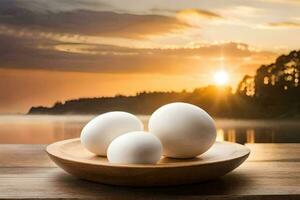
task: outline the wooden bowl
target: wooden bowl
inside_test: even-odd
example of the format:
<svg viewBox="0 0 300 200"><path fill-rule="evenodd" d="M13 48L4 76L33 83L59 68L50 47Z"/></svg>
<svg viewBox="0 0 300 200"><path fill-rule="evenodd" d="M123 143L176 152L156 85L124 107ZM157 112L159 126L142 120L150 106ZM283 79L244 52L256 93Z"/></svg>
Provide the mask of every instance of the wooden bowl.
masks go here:
<svg viewBox="0 0 300 200"><path fill-rule="evenodd" d="M246 160L250 152L248 148L239 144L227 142L217 142L205 153L193 159L180 159L162 158L157 165L122 165L110 164L106 157L96 156L85 149L81 144L79 138L56 142L48 146L46 150L51 159L60 167L69 173L77 177L88 180L106 184L130 186L162 186L188 184L195 183L217 178L224 175L237 167Z"/></svg>

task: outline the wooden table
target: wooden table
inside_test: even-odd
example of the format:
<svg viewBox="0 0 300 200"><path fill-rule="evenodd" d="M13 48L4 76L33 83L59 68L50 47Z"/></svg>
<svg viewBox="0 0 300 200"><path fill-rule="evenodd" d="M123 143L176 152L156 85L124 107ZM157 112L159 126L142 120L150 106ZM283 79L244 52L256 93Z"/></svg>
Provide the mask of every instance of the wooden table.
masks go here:
<svg viewBox="0 0 300 200"><path fill-rule="evenodd" d="M157 199L158 197L166 199L181 199L183 198L194 199L266 199L270 200L277 199L300 199L300 144L246 144L252 151L248 160L241 166L231 173L217 180L199 184L173 187L149 188L136 188L112 186L99 184L77 179L66 173L51 162L44 151L46 145L16 145L4 144L0 146L0 198L22 199L26 198L47 199L53 198L86 199L90 198L107 199Z"/></svg>

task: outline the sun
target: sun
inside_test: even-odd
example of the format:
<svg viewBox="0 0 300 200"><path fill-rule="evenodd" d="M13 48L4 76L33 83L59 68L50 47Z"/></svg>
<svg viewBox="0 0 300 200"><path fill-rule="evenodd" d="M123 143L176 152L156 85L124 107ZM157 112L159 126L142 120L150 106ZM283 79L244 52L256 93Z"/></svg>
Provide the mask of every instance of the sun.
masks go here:
<svg viewBox="0 0 300 200"><path fill-rule="evenodd" d="M223 85L226 85L228 82L228 74L227 72L222 70L223 71L217 71L214 75L214 80L216 85L221 85L219 86Z"/></svg>

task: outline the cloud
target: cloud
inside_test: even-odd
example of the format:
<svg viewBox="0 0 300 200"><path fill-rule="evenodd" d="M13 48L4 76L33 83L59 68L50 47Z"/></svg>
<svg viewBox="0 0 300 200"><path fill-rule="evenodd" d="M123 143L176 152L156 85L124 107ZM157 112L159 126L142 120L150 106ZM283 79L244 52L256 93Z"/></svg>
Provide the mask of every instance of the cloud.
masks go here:
<svg viewBox="0 0 300 200"><path fill-rule="evenodd" d="M110 11L97 11L80 9L55 12L51 11L43 12L39 12L35 10L29 10L21 6L15 1L4 1L0 8L0 25L16 29L24 29L24 28L37 31L52 32L66 34L73 34L93 36L111 37L142 38L147 36L164 34L184 29L189 27L189 25L173 17L158 15L140 15L124 13L118 13Z"/></svg>
<svg viewBox="0 0 300 200"><path fill-rule="evenodd" d="M225 19L220 15L216 13L210 11L198 9L186 9L178 11L177 11L176 15L177 19L185 23L189 24L193 26L198 26L205 22L210 21L208 22L214 21L221 20Z"/></svg>
<svg viewBox="0 0 300 200"><path fill-rule="evenodd" d="M107 3L91 0L87 1L77 0L72 1L68 0L64 0L60 1L56 0L50 1L42 0L38 1L32 0L25 1L9 0L2 0L0 10L0 25L7 27L11 29L21 30L28 29L26 30L63 34L71 34L83 36L110 37L142 39L148 38L151 36L158 36L169 35L175 33L181 33L186 30L197 27L203 23L208 22L221 20L224 18L217 13L211 11L200 9L192 9L174 10L170 13L164 15L160 10L159 14L135 14L118 11L113 8Z"/></svg>
<svg viewBox="0 0 300 200"><path fill-rule="evenodd" d="M178 15L185 15L190 16L188 15L195 17L199 17L209 19L220 19L224 18L220 15L214 12L209 11L200 9L184 9L177 12Z"/></svg>
<svg viewBox="0 0 300 200"><path fill-rule="evenodd" d="M269 27L278 28L300 28L300 23L287 21L283 21L285 22L277 22L269 23L268 25Z"/></svg>
<svg viewBox="0 0 300 200"><path fill-rule="evenodd" d="M300 1L298 0L259 0L257 1L267 2L281 4L286 4L299 5L300 3Z"/></svg>
<svg viewBox="0 0 300 200"><path fill-rule="evenodd" d="M201 69L218 67L220 63L217 59L221 57L225 57L227 62L236 65L245 58L257 58L257 60L265 60L276 55L271 52L260 52L254 51L248 46L244 44L233 43L229 43L200 46L193 48L162 49L156 48L152 49L148 48L140 49L116 46L114 45L89 44L60 42L43 38L17 37L5 35L0 35L0 68L9 69L34 69L54 71L73 71L103 73L148 73L171 74L187 74L202 71Z"/></svg>
<svg viewBox="0 0 300 200"><path fill-rule="evenodd" d="M14 0L8 1L4 0L0 8L0 68L37 69L56 71L75 71L109 73L187 73L196 72L204 66L215 67L219 65L218 57L225 56L229 62L237 66L239 61L246 57L261 56L270 57L275 55L271 52L256 52L246 45L234 43L213 44L191 48L179 48L167 49L165 45L153 46L147 44L151 40L140 40L148 36L169 34L178 31L191 28L194 18L197 22L223 20L223 16L210 11L198 9L186 9L177 12L177 16L150 15L142 15L104 11L99 11L76 9L50 10L39 12L37 8L31 10ZM116 43L120 38L131 40L125 41L126 45ZM75 4L80 7L82 1L76 0ZM142 42L137 49L136 41ZM53 1L52 5L56 5L58 1ZM110 38L119 39L111 42ZM90 37L87 40L81 37Z"/></svg>
<svg viewBox="0 0 300 200"><path fill-rule="evenodd" d="M10 1L15 1L17 6L21 8L35 12L41 13L41 12L45 13L51 11L49 12L54 12L69 11L82 9L87 10L101 11L111 9L113 8L106 2L95 0L42 0L25 0L27 1L21 0L7 0ZM4 1L8 1L6 0L1 0Z"/></svg>

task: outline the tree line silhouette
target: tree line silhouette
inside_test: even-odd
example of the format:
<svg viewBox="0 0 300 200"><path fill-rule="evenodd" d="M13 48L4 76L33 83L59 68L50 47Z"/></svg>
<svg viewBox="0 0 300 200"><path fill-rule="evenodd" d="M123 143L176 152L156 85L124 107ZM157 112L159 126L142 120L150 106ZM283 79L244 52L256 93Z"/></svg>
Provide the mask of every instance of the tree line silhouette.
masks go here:
<svg viewBox="0 0 300 200"><path fill-rule="evenodd" d="M239 84L234 94L231 87L220 87L212 85L195 89L191 92L184 91L178 92L140 92L133 96L117 95L113 97L83 98L56 103L51 107L33 107L29 110L28 114L97 114L114 110L121 110L138 114L150 114L159 107L167 103L179 101L190 103L200 106L213 116L218 117L243 118L275 118L300 117L300 89L299 85L300 73L300 51L293 51L286 55L282 55L277 58L274 63L267 65L263 65L258 68L254 76L245 75Z"/></svg>
<svg viewBox="0 0 300 200"><path fill-rule="evenodd" d="M300 89L299 85L300 77L300 51L293 51L286 55L282 55L277 58L275 62L268 65L263 65L257 69L256 73L253 77L246 75L240 83L238 87L237 95L243 98L247 101L250 102L259 109L260 112L258 114L263 116L278 117L295 117L299 116L300 112Z"/></svg>

